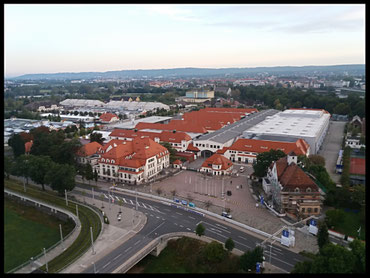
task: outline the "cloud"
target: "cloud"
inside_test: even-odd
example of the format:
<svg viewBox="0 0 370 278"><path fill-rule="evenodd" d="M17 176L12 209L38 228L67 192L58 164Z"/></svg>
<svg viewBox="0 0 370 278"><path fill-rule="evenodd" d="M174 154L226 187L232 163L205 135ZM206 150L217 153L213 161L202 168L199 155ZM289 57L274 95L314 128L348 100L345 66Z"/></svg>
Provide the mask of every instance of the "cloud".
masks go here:
<svg viewBox="0 0 370 278"><path fill-rule="evenodd" d="M193 11L181 5L173 5L157 4L155 5L145 5L143 6L149 13L154 14L163 15L168 17L173 20L180 21L200 22L199 18L194 15Z"/></svg>

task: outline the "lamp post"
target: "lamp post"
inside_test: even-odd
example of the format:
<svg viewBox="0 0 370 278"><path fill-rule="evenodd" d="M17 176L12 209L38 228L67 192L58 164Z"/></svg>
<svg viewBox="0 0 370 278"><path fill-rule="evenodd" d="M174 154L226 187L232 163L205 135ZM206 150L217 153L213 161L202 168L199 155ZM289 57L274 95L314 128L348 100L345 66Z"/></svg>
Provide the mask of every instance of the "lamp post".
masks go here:
<svg viewBox="0 0 370 278"><path fill-rule="evenodd" d="M90 227L91 236L91 240L92 252L93 256L95 253L93 242L93 236L92 227Z"/></svg>
<svg viewBox="0 0 370 278"><path fill-rule="evenodd" d="M68 206L67 192L65 188L65 196L66 202L66 206Z"/></svg>
<svg viewBox="0 0 370 278"><path fill-rule="evenodd" d="M46 256L46 252L45 248L43 248L45 260L46 268L46 272L48 272L48 264Z"/></svg>

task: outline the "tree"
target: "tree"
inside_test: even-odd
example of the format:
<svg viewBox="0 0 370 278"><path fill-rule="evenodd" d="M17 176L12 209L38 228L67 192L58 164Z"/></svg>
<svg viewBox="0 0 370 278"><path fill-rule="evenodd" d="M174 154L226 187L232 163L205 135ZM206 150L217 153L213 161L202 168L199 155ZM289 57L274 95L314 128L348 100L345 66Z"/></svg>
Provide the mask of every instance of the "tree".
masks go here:
<svg viewBox="0 0 370 278"><path fill-rule="evenodd" d="M8 142L8 144L11 148L12 146L13 153L15 158L19 157L21 155L25 154L25 143L21 135L17 134L13 134L9 139Z"/></svg>
<svg viewBox="0 0 370 278"><path fill-rule="evenodd" d="M213 203L209 200L208 199L205 203L205 206L208 211L209 207L213 205Z"/></svg>
<svg viewBox="0 0 370 278"><path fill-rule="evenodd" d="M63 195L65 190L70 191L75 187L75 177L76 173L74 167L70 165L66 164L60 164L54 163L50 168L45 178L45 179L50 185L52 189L58 191L59 195Z"/></svg>
<svg viewBox="0 0 370 278"><path fill-rule="evenodd" d="M12 172L14 165L14 161L8 156L4 155L4 172L6 176L7 179L9 179L9 176Z"/></svg>
<svg viewBox="0 0 370 278"><path fill-rule="evenodd" d="M205 228L202 224L198 224L195 231L196 235L198 235L200 237L205 234Z"/></svg>
<svg viewBox="0 0 370 278"><path fill-rule="evenodd" d="M88 162L85 167L85 175L87 180L88 180L90 186L90 181L94 179L94 173L92 167Z"/></svg>
<svg viewBox="0 0 370 278"><path fill-rule="evenodd" d="M269 166L270 166L272 162L278 160L278 159L286 156L284 152L280 150L276 150L272 149L270 151L261 153L257 155L257 159L255 164L253 165L254 173L257 177L262 177L266 176L267 170Z"/></svg>
<svg viewBox="0 0 370 278"><path fill-rule="evenodd" d="M11 173L16 176L20 176L25 178L28 185L28 179L30 175L29 164L29 156L27 155L21 155L16 158L14 165L11 170L12 171Z"/></svg>
<svg viewBox="0 0 370 278"><path fill-rule="evenodd" d="M176 190L172 190L171 193L173 197L176 195L177 191Z"/></svg>
<svg viewBox="0 0 370 278"><path fill-rule="evenodd" d="M256 248L251 251L248 251L243 254L240 258L240 267L245 271L249 271L249 269L254 270L255 270L256 264L258 262L262 262L263 260L263 248L259 246L256 247Z"/></svg>
<svg viewBox="0 0 370 278"><path fill-rule="evenodd" d="M330 228L334 227L345 217L345 213L340 209L331 209L333 210L328 210L326 213L326 217L325 219L327 227L331 227ZM339 192L339 189L338 190Z"/></svg>
<svg viewBox="0 0 370 278"><path fill-rule="evenodd" d="M97 142L102 145L104 141L103 137L102 139L102 134L100 133L94 132L90 134L90 142Z"/></svg>
<svg viewBox="0 0 370 278"><path fill-rule="evenodd" d="M320 155L309 155L309 160L312 164L319 165L325 167L325 158Z"/></svg>
<svg viewBox="0 0 370 278"><path fill-rule="evenodd" d="M46 181L45 179L47 174L49 170L53 165L53 162L49 156L36 156L30 155L29 158L29 174L31 179L36 183L41 184L43 192L44 190L45 192L45 186Z"/></svg>
<svg viewBox="0 0 370 278"><path fill-rule="evenodd" d="M323 223L320 223L317 236L317 240L319 248L320 249L327 244L330 243L328 229L327 224L326 226L325 222L321 222Z"/></svg>
<svg viewBox="0 0 370 278"><path fill-rule="evenodd" d="M365 243L357 239L356 239L350 243L349 246L352 250L352 252L355 258L355 260L353 269L353 273L365 273L366 269L366 254Z"/></svg>
<svg viewBox="0 0 370 278"><path fill-rule="evenodd" d="M172 163L175 159L176 161L176 150L172 147L170 143L166 142L160 142L160 144L166 148L167 148L168 152L169 150L170 156L170 163Z"/></svg>
<svg viewBox="0 0 370 278"><path fill-rule="evenodd" d="M157 188L156 191L159 196L162 192L162 189L161 188Z"/></svg>
<svg viewBox="0 0 370 278"><path fill-rule="evenodd" d="M225 248L230 252L234 249L235 245L234 240L233 242L232 238L228 238L225 242Z"/></svg>
<svg viewBox="0 0 370 278"><path fill-rule="evenodd" d="M206 260L212 263L217 263L222 261L225 257L226 253L224 249L222 244L216 241L212 241L211 243L207 244L203 251L205 256Z"/></svg>

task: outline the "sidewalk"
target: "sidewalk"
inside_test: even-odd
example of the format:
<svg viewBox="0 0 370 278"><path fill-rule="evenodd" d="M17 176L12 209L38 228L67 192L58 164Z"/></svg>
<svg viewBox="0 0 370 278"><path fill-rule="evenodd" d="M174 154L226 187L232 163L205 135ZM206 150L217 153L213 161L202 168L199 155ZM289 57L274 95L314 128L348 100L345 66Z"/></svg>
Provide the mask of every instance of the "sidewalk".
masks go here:
<svg viewBox="0 0 370 278"><path fill-rule="evenodd" d="M143 213L121 206L121 214L122 218L120 222L117 219L117 215L119 211L119 205L115 203L110 205L112 209L109 209L109 203L104 201L104 208L102 209L102 201L95 199L94 202L92 198L84 197L78 194L71 193L75 198L82 202L86 202L97 207L103 210L108 219L110 224L104 224L103 232L94 243L95 254L92 254L92 250L91 248L81 257L71 265L65 269L60 273L80 273L97 261L132 237L143 228L147 220L146 216Z"/></svg>

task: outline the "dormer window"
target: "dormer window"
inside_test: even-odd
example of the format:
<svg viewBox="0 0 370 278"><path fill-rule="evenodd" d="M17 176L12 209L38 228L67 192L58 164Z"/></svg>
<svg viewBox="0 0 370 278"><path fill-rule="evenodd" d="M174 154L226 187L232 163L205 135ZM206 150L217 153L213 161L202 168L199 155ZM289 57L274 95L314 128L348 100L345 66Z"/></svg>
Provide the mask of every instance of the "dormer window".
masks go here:
<svg viewBox="0 0 370 278"><path fill-rule="evenodd" d="M105 161L108 163L111 161L108 159Z"/></svg>
<svg viewBox="0 0 370 278"><path fill-rule="evenodd" d="M105 160L103 157L101 161L104 162Z"/></svg>
<svg viewBox="0 0 370 278"><path fill-rule="evenodd" d="M299 188L297 186L294 191L296 192L300 192Z"/></svg>
<svg viewBox="0 0 370 278"><path fill-rule="evenodd" d="M312 190L309 186L306 190L306 192L312 192Z"/></svg>
<svg viewBox="0 0 370 278"><path fill-rule="evenodd" d="M111 160L111 163L115 163L115 161L113 160Z"/></svg>

